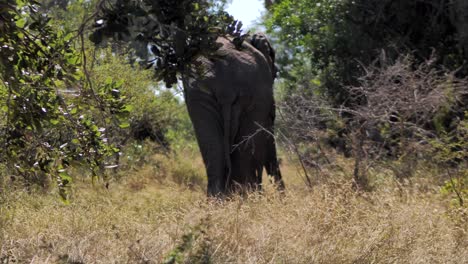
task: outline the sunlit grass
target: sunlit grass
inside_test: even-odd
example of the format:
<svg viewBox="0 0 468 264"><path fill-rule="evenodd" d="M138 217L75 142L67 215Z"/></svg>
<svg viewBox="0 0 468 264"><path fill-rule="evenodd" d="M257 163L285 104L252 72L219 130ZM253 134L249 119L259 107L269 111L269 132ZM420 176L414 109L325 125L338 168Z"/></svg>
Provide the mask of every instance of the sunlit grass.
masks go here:
<svg viewBox="0 0 468 264"><path fill-rule="evenodd" d="M294 165L283 158L282 170L288 188L284 194L279 194L267 183L262 194L253 194L247 197L236 197L222 202L206 199L203 186L173 179L174 172L198 175L202 164L199 158L183 154L176 163L170 158L157 157L160 173L156 172L155 165L148 165L111 183L108 190L100 184L92 185L85 180L76 182L70 205L64 205L53 191L48 194L29 194L19 191L12 191L2 196L0 208L0 263L130 263L246 263L468 263L468 209L450 205L450 199L440 195L436 188L424 189L413 186L405 186L403 191L390 184L383 186L377 191L366 193L355 193L347 180L334 179L328 171L329 183L306 189ZM198 165L191 167L187 165L189 160Z"/></svg>

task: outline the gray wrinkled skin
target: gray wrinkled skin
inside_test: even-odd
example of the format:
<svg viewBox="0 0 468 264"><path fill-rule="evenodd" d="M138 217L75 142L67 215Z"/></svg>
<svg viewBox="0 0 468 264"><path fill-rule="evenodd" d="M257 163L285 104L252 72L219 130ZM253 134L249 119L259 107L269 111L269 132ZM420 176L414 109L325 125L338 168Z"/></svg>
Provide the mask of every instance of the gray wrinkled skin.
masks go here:
<svg viewBox="0 0 468 264"><path fill-rule="evenodd" d="M274 65L274 53L267 39L262 34L255 34L250 41L245 41L241 50L237 50L230 40L220 37L217 41L221 46L215 54L196 57L192 65L183 73L184 92L187 108L193 124L208 176L208 196L215 196L224 195L234 191L256 190L261 188L261 177L263 169L277 182L279 187L283 187L276 154L276 149L273 134L273 127L275 116L275 107L273 95L273 83L276 72Z"/></svg>

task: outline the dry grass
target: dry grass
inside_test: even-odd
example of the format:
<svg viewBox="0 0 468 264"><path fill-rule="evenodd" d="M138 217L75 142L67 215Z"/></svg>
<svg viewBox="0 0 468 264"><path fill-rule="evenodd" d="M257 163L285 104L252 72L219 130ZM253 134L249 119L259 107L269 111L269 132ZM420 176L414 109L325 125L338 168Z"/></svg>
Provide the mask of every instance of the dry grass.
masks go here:
<svg viewBox="0 0 468 264"><path fill-rule="evenodd" d="M226 263L468 263L468 209L452 207L448 199L431 190L423 191L415 187L395 188L389 185L371 193L360 194L352 191L350 185L345 183L329 183L309 191L305 189L290 164L283 164L288 191L283 195L276 193L268 186L262 195L254 195L223 202L208 201L201 189L159 180L153 174L152 170L144 169L111 186L109 190L77 182L72 204L68 206L62 204L54 194L30 194L14 191L0 197L0 263L110 263Z"/></svg>

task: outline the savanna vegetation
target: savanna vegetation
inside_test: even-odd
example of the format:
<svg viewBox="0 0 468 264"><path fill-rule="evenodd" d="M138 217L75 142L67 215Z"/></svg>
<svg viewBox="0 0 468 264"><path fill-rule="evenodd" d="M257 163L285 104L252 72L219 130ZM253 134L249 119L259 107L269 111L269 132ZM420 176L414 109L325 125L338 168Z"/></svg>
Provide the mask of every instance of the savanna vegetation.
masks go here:
<svg viewBox="0 0 468 264"><path fill-rule="evenodd" d="M182 85L177 76L194 54L216 50L214 39L221 35L230 35L238 46L249 36L241 23L223 11L229 1L203 0L122 1L118 0L0 0L0 263L468 263L468 40L468 4L462 0L286 0L264 1L266 11L259 23L274 44L279 75L276 81L276 138L286 190L278 192L274 184L266 181L263 191L237 195L221 200L206 198L206 175L183 99Z"/></svg>

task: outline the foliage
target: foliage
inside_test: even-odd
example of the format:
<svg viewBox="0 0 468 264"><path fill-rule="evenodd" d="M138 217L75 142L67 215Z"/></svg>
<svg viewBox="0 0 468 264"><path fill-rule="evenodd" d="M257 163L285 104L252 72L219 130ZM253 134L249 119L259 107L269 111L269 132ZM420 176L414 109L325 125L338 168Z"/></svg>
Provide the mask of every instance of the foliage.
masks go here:
<svg viewBox="0 0 468 264"><path fill-rule="evenodd" d="M2 97L1 107L6 117L1 122L2 136L2 146L1 159L8 167L9 173L29 183L39 183L46 186L50 175L58 178L61 198L66 199L68 184L72 181L66 169L74 162L85 162L89 164L95 177L98 170L104 167L106 158L119 150L106 142L106 129L97 125L92 113L97 101L108 110L118 115L127 111L124 99L112 91L119 91L119 83L109 80L105 85L98 87L97 94L88 83L80 69L83 57L73 49L73 35L52 27L48 16L40 12L37 1L18 1L2 1L0 15L0 70Z"/></svg>
<svg viewBox="0 0 468 264"><path fill-rule="evenodd" d="M468 73L468 68L466 63L468 38L465 29L468 21L464 14L468 11L466 1L407 0L278 0L265 2L269 12L265 22L268 31L276 40L281 81L279 85L285 124L292 141L297 145L313 146L319 150L322 143L327 143L355 159L355 181L365 178L365 172L375 165L393 164L389 167L399 179L404 178L416 171L416 165L422 157L427 158L436 156L432 150L428 142L432 140L444 141L443 145L450 145L443 134L455 132L457 120L464 120L463 113L468 106L465 77ZM320 158L309 159L304 153L298 153L306 168L308 162L320 171ZM457 154L456 147L446 147L447 153ZM467 163L464 159L457 168Z"/></svg>
<svg viewBox="0 0 468 264"><path fill-rule="evenodd" d="M343 151L348 157L351 153L355 161L354 181L365 185L367 172L371 167L392 171L397 179L402 180L413 174L419 162L430 160L446 168L449 164L447 159L451 157L452 167L463 169L468 158L461 155L468 153L461 144L465 141L464 135L457 125L467 123L463 118L441 126L440 122L448 122L440 114L452 111L466 94L467 79L456 78L454 73L436 66L433 59L416 65L415 60L412 56L402 56L394 63L382 60L366 67L366 74L359 79L359 85L347 87L351 98L360 103L346 107L333 107L323 95L299 91L287 96L280 105L280 124L294 144L299 145L314 146L319 154L312 157L300 148L296 148L304 166L312 165L320 172L323 164L327 165L331 163L323 150L325 143ZM449 129L437 132L437 127L449 127ZM456 159L460 164L454 163Z"/></svg>
<svg viewBox="0 0 468 264"><path fill-rule="evenodd" d="M92 114L100 126L106 128L107 140L122 150L115 156L114 165L119 165L119 156L126 156L125 150L130 149L126 145L132 146L142 144L147 139L157 142L160 146L153 149L168 148L168 144L173 142L170 135L174 129L182 134L186 128L180 129L185 112L175 93L164 89L154 81L151 71L142 69L135 61L135 57L131 49L123 46L116 42L110 42L110 47L103 49L97 47L84 38L81 43L77 43L86 56L87 60L86 68L90 83L96 91L95 96L98 100L89 103L94 104L96 109ZM90 1L86 2L71 0L60 0L67 3L67 9L51 6L42 8L53 17L52 24L71 29L80 28L79 34L88 35L87 29L82 27L82 23L93 17L93 9L98 1ZM122 85L119 90L121 99L125 101L127 111L119 117L114 111L110 111L100 99L107 94L113 95L116 91L100 91L111 79Z"/></svg>
<svg viewBox="0 0 468 264"><path fill-rule="evenodd" d="M431 153L433 162L441 166L441 168L445 168L445 175L449 178L441 189L442 194L449 194L455 196L455 200L458 205L463 206L465 201L468 197L468 169L467 165L468 157L468 112L465 112L465 120L458 120L458 123L452 131L443 133L440 137L429 141L431 145L432 149Z"/></svg>
<svg viewBox="0 0 468 264"><path fill-rule="evenodd" d="M234 20L232 16L221 10L217 10L212 2L204 0L191 1L187 0L132 1L114 0L100 1L98 15L95 22L95 29L90 38L93 42L99 44L111 38L117 41L129 42L131 47L135 50L138 57L149 61L148 67L154 67L158 80L163 80L168 88L177 83L177 73L183 72L185 68L196 54L203 53L210 53L217 50L218 46L215 42L219 35L230 35L234 38L233 42L240 45L245 37L241 32L242 23Z"/></svg>
<svg viewBox="0 0 468 264"><path fill-rule="evenodd" d="M42 0L38 2L40 2L39 11L42 13L46 13L51 19L50 23L54 28L58 28L65 31L70 32L75 32L80 29L84 19L86 19L94 10L97 0Z"/></svg>
<svg viewBox="0 0 468 264"><path fill-rule="evenodd" d="M109 94L118 95L119 100L124 100L124 102L113 102L121 104L125 113L119 116L115 111L106 110L104 114L102 111L95 111L96 118L111 131L109 140L120 146L124 145L132 139L142 141L147 138L164 144L165 138L165 134L168 127L175 123L175 118L173 114L179 105L177 101L172 94L164 92L156 96L160 89L153 84L153 80L150 72L143 70L137 65L130 63L127 58L128 53L117 54L113 53L111 49L98 49L90 45L86 48L88 54L93 55L89 64L90 78L95 87L106 87L106 83L113 80L119 80L120 90L102 90L96 95L100 97ZM107 109L106 102L102 102L104 109Z"/></svg>
<svg viewBox="0 0 468 264"><path fill-rule="evenodd" d="M120 166L120 156L134 156L131 146L143 144L148 138L167 150L169 143L183 144L183 140L194 140L185 131L191 127L183 107L174 93L162 90L154 81L151 72L143 70L136 63L132 53L113 42L112 49L98 49L84 38L86 28L80 24L92 16L94 1L42 1L43 6L33 1L10 1L2 3L0 28L1 32L0 70L2 81L0 85L0 105L4 113L0 119L2 138L1 166L6 166L2 174L2 185L14 182L26 183L28 187L39 185L47 188L51 183L50 179L57 178L61 196L66 199L69 194L69 184L73 178L69 168L88 167L92 177L106 177L105 168L114 168L115 173ZM162 150L152 146L152 152Z"/></svg>
<svg viewBox="0 0 468 264"><path fill-rule="evenodd" d="M294 90L300 86L302 90L314 85L322 87L322 92L339 101L343 101L345 96L335 89L340 89L338 78L342 78L337 73L345 70L350 62L348 58L340 55L338 49L346 50L357 47L353 41L358 38L348 38L354 33L345 27L346 1L323 0L313 1L287 1L278 1L270 8L270 15L266 23L269 33L276 36L279 42L285 46L282 57L279 53L277 61L280 65L280 76L288 80L288 90Z"/></svg>
<svg viewBox="0 0 468 264"><path fill-rule="evenodd" d="M281 0L270 6L269 17L265 23L269 32L277 37L280 43L284 44L285 50L283 57L278 60L282 67L282 77L288 79L288 88L293 89L311 82L319 87L319 91L330 99L334 105L349 104L351 100L345 86L357 84L357 79L365 73L363 68L379 58L383 49L389 60L395 60L400 53L412 53L419 62L427 60L435 49L439 57L436 63L441 64L451 70L464 66L460 74L466 74L466 66L462 65L463 57L459 41L461 33L456 30L456 21L452 18L455 6L446 1L441 2L437 0L426 1L360 0ZM303 76L302 71L311 72Z"/></svg>

